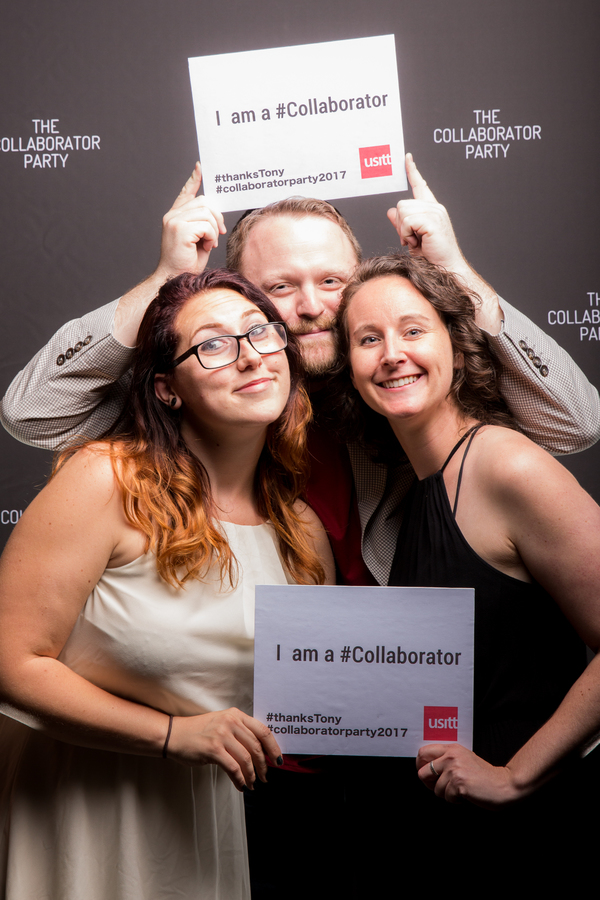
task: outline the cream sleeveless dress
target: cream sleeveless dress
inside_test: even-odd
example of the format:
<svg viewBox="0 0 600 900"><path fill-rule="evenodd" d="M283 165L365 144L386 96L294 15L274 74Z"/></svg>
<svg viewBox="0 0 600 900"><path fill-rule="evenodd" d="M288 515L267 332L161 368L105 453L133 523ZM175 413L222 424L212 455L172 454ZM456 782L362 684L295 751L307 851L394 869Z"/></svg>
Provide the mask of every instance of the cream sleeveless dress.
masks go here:
<svg viewBox="0 0 600 900"><path fill-rule="evenodd" d="M244 819L243 798L220 767L210 765L191 769L166 760L87 749L52 740L12 719L0 715L0 883L4 883L6 900L244 900L250 896ZM235 590L222 591L217 574L177 591L158 578L154 556L145 555L122 567L106 570L87 602L61 654L61 661L90 681L108 691L175 715L192 715L235 706L251 714L254 611L254 588L257 583L286 584L288 580L277 551L275 535L270 525L244 526L222 523L240 567Z"/></svg>

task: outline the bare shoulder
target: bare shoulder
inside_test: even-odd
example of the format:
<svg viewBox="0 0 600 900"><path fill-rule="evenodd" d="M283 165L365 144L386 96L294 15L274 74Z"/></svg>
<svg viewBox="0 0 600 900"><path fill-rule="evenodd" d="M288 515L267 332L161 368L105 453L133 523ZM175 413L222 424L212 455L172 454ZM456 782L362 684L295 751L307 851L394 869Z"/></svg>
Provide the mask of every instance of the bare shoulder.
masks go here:
<svg viewBox="0 0 600 900"><path fill-rule="evenodd" d="M108 444L90 444L77 451L62 463L50 480L25 511L21 520L39 516L41 512L51 507L57 515L61 509L74 517L89 515L99 507L107 505L118 494L117 485L111 461Z"/></svg>
<svg viewBox="0 0 600 900"><path fill-rule="evenodd" d="M564 543L566 530L573 534L580 533L582 528L600 534L600 508L566 468L547 452L519 433L501 427L486 427L476 437L477 449L473 456L473 467L478 489L507 524L509 533L517 546L529 540L529 535L534 534L550 543L551 533ZM538 576L528 565L533 575Z"/></svg>
<svg viewBox="0 0 600 900"><path fill-rule="evenodd" d="M475 438L480 448L479 452L488 454L490 460L507 451L511 457L526 456L532 452L551 459L551 455L521 433L511 428L495 425L485 425L478 432Z"/></svg>
<svg viewBox="0 0 600 900"><path fill-rule="evenodd" d="M93 479L93 483L98 489L113 487L116 482L111 454L111 444L99 441L86 445L69 456L60 467L49 483L59 480L62 482L82 479Z"/></svg>
<svg viewBox="0 0 600 900"><path fill-rule="evenodd" d="M304 524L307 526L318 529L322 529L323 527L321 520L312 508L303 500L296 500L294 506L294 510Z"/></svg>
<svg viewBox="0 0 600 900"><path fill-rule="evenodd" d="M473 470L476 474L477 488L486 505L486 530L500 529L515 549L527 571L539 582L558 603L589 647L596 648L600 645L600 605L598 601L598 586L600 575L600 508L565 467L546 452L521 435L502 428L484 428L476 437L477 448L473 455Z"/></svg>
<svg viewBox="0 0 600 900"><path fill-rule="evenodd" d="M328 540L325 529L321 520L312 508L305 502L301 500L297 500L294 505L294 510L305 528L307 533L314 542L324 539L328 545Z"/></svg>
<svg viewBox="0 0 600 900"><path fill-rule="evenodd" d="M476 436L476 451L473 455L472 465L480 480L486 483L490 491L499 490L505 497L512 497L524 491L537 489L550 486L576 488L585 493L568 470L549 453L519 432L501 426L485 426Z"/></svg>
<svg viewBox="0 0 600 900"><path fill-rule="evenodd" d="M324 527L320 519L311 507L303 501L298 500L295 504L294 508L299 517L306 529L307 535L325 570L327 584L335 584L335 565L328 537Z"/></svg>
<svg viewBox="0 0 600 900"><path fill-rule="evenodd" d="M29 506L14 529L7 547L8 552L26 548L29 558L35 552L48 558L52 555L62 558L69 553L82 557L94 549L106 565L123 536L129 529L125 517L121 495L111 460L110 445L100 442L83 447L67 459Z"/></svg>

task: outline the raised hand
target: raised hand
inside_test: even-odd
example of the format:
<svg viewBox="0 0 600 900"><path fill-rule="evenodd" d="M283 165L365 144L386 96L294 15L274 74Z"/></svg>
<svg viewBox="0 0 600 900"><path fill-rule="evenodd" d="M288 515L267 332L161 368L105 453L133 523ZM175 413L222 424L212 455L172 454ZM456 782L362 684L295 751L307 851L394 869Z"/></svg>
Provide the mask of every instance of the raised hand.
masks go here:
<svg viewBox="0 0 600 900"><path fill-rule="evenodd" d="M398 232L402 246L407 246L412 256L424 257L429 261L459 273L466 265L458 244L447 210L438 202L417 168L410 153L406 155L407 176L413 192L413 199L400 200L395 208L388 210L387 216Z"/></svg>
<svg viewBox="0 0 600 900"><path fill-rule="evenodd" d="M197 196L202 177L199 161L170 209L163 218L160 261L157 270L164 280L184 272L199 273L206 267L211 250L218 245L219 236L226 233L223 217L221 213L207 205L204 196Z"/></svg>
<svg viewBox="0 0 600 900"><path fill-rule="evenodd" d="M411 256L422 257L434 264L442 266L460 278L466 287L483 301L475 303L475 316L478 326L491 334L496 334L501 330L503 316L495 290L471 267L462 254L446 208L438 202L417 168L410 153L405 156L407 176L413 192L413 199L401 200L396 207L388 210L387 215L399 235L402 246L408 246Z"/></svg>

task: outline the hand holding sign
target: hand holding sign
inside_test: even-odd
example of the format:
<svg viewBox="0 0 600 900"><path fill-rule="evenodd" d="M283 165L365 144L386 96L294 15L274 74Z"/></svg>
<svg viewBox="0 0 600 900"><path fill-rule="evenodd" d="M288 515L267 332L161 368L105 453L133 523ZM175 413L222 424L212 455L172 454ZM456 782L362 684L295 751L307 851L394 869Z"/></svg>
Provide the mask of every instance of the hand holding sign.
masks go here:
<svg viewBox="0 0 600 900"><path fill-rule="evenodd" d="M527 791L517 789L509 767L500 767L491 765L473 752L458 744L429 744L420 748L416 761L418 775L422 782L440 798L452 803L458 803L467 800L477 805L490 809L510 803L526 795Z"/></svg>
<svg viewBox="0 0 600 900"><path fill-rule="evenodd" d="M177 716L173 718L168 757L183 765L194 766L216 764L224 770L240 792L245 788L252 790L256 776L265 783L267 779L267 766L265 752L275 764L281 758L279 745L267 727L239 709L232 708L191 716Z"/></svg>
<svg viewBox="0 0 600 900"><path fill-rule="evenodd" d="M169 210L163 218L160 261L157 269L166 279L185 272L197 274L203 271L207 264L211 250L218 245L218 236L227 233L221 213L209 206L204 196L196 196L202 181L201 163L196 163L194 170Z"/></svg>
<svg viewBox="0 0 600 900"><path fill-rule="evenodd" d="M413 199L400 200L396 207L388 210L387 216L398 232L402 246L408 246L412 256L424 257L430 262L456 272L465 267L466 263L458 245L447 210L438 202L414 163L412 156L409 152L406 156L406 171L413 193Z"/></svg>
<svg viewBox="0 0 600 900"><path fill-rule="evenodd" d="M482 302L475 304L476 324L492 335L500 332L503 316L496 291L468 264L460 249L447 210L438 202L417 168L410 152L406 157L406 172L413 191L413 199L401 200L396 207L388 210L387 216L398 232L402 246L408 246L411 256L422 257L434 264L442 266L462 280L466 288L478 296Z"/></svg>

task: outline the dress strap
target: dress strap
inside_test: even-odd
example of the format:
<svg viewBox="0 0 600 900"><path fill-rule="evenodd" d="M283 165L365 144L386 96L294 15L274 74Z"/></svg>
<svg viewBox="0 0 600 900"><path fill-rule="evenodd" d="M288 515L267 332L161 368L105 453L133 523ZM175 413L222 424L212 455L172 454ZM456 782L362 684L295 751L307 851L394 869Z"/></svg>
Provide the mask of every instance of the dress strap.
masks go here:
<svg viewBox="0 0 600 900"><path fill-rule="evenodd" d="M468 438L469 440L462 459L458 477L455 498L452 514L455 519L457 508L465 461L476 433L486 423L479 423L467 431L456 444L450 453L440 471L443 472L449 462L460 447Z"/></svg>
<svg viewBox="0 0 600 900"><path fill-rule="evenodd" d="M439 471L443 472L452 458L463 443L467 438L472 435L481 427L483 423L480 423L476 425L471 427L458 441L450 452L444 463Z"/></svg>

